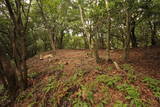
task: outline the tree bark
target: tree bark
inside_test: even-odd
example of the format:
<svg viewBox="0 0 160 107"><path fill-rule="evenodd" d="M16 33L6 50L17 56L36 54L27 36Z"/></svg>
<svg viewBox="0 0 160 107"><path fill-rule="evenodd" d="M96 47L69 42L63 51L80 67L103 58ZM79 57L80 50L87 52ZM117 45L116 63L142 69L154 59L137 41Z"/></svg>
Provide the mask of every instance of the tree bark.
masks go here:
<svg viewBox="0 0 160 107"><path fill-rule="evenodd" d="M18 81L16 73L16 71L13 67L11 63L3 54L2 50L0 50L1 51L0 54L0 63L1 67L0 76L3 82L5 87L9 90L9 95L14 98L16 94L18 87Z"/></svg>
<svg viewBox="0 0 160 107"><path fill-rule="evenodd" d="M63 39L65 34L64 35L64 30L62 30L61 29L60 34L59 47L61 49L65 48L64 47L63 43Z"/></svg>
<svg viewBox="0 0 160 107"><path fill-rule="evenodd" d="M17 69L20 72L21 76L22 88L25 89L26 89L28 85L27 82L28 84L27 77L27 69L26 60L27 56L26 51L26 34L28 26L29 18L28 19L32 0L30 0L30 3L29 4L27 13L24 13L23 4L22 6L21 0L15 0L16 10L14 9L13 8L10 1L9 0L5 0L7 9L8 9L10 17L13 23L14 27L13 33L15 33L12 36L12 45L13 53L13 57L15 61ZM26 19L25 21L27 22L23 23L22 19L23 15L22 17L22 11Z"/></svg>
<svg viewBox="0 0 160 107"><path fill-rule="evenodd" d="M108 11L108 28L107 41L107 47L106 50L107 52L106 59L108 63L111 59L110 56L110 36L111 26L111 22L110 13Z"/></svg>
<svg viewBox="0 0 160 107"><path fill-rule="evenodd" d="M151 35L151 42L152 46L156 46L157 44L156 31L156 27L155 23L150 21L149 25L150 23Z"/></svg>
<svg viewBox="0 0 160 107"><path fill-rule="evenodd" d="M88 44L89 42L89 48L92 52L92 48L91 44L92 46L91 42L91 38L90 40L91 36L90 33L87 31L84 20L83 15L83 13L81 5L79 5L80 16L82 25L83 25L83 29L85 34L84 36L87 36L85 38L87 42Z"/></svg>
<svg viewBox="0 0 160 107"><path fill-rule="evenodd" d="M131 35L130 39L131 38L132 47L135 48L137 47L137 39L135 35L135 21L133 21L131 25L131 32L130 37Z"/></svg>
<svg viewBox="0 0 160 107"><path fill-rule="evenodd" d="M130 33L131 35L130 30L130 15L128 10L126 10L126 31L125 38L124 51L124 59L123 57L124 61L126 61L127 62L129 57L129 53L130 43Z"/></svg>
<svg viewBox="0 0 160 107"><path fill-rule="evenodd" d="M99 63L100 61L100 59L98 51L98 37L97 39L98 35L98 31L96 35L95 34L95 39L92 41L94 41L93 45L94 47L93 51L94 49L94 55L96 59L96 62Z"/></svg>

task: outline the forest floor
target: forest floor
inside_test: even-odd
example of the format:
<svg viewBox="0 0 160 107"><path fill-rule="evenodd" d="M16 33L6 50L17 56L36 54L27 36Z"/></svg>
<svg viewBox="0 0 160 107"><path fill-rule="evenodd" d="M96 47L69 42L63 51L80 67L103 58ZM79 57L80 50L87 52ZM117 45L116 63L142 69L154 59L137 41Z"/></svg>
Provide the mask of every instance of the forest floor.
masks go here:
<svg viewBox="0 0 160 107"><path fill-rule="evenodd" d="M64 107L129 107L141 107L145 106L150 107L160 107L160 47L150 47L146 48L136 48L130 50L130 57L128 63L123 62L122 58L123 52L122 50L112 50L111 55L112 59L118 63L122 70L117 70L113 64L109 64L103 61L98 65L95 60L90 54L89 50L69 50L65 49L61 50L57 50L56 54L54 57L41 60L39 59L39 55L37 55L27 61L28 67L28 74L30 87L26 90L20 93L14 103L15 107ZM99 54L102 59L105 59L105 50L100 50ZM47 55L53 52L44 52L43 55ZM5 100L0 102L2 105ZM1 97L0 100L1 100L6 98Z"/></svg>

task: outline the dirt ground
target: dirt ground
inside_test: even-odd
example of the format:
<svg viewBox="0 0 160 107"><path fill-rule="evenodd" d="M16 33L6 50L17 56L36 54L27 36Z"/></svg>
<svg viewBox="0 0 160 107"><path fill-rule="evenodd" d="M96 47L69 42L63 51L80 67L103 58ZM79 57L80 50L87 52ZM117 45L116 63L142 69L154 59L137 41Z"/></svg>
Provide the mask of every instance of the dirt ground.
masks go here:
<svg viewBox="0 0 160 107"><path fill-rule="evenodd" d="M36 69L36 71L40 71L40 72L44 71L47 67L52 65L53 64L58 63L62 63L65 65L64 72L66 72L70 73L76 69L83 67L81 68L95 69L95 67L99 65L104 65L102 64L96 64L95 58L93 57L91 57L89 50L71 50L65 49L63 50L57 50L56 55L55 57L43 60L39 60L39 56L38 55L28 60L28 67L34 69ZM132 64L130 65L134 66L135 70L138 74L149 76L159 79L160 77L160 47L158 47L150 48L152 47L143 49L145 48L130 49L129 57L129 61L127 63ZM119 64L123 64L125 63L123 60L123 51L121 50L111 50L111 56L112 60L117 62ZM106 51L104 50L100 50L99 52L99 56L104 59L105 59L105 55ZM53 52L46 52L42 54L45 55L52 53Z"/></svg>
<svg viewBox="0 0 160 107"><path fill-rule="evenodd" d="M109 64L104 61L101 62L103 63L98 64L96 63L95 58L91 56L89 50L72 50L64 49L62 50L57 50L55 56L51 58L49 58L42 60L39 59L39 55L37 55L27 61L29 73L32 72L39 72L44 73L46 74L42 75L35 79L30 81L32 85L35 85L40 82L48 79L48 76L52 75L51 69L50 68L57 65L61 64L65 65L64 66L63 72L65 72L66 76L62 81L65 81L70 76L78 69L82 69L87 71L88 72L89 72L83 81L85 83L90 82L95 78L97 74L100 74L104 72L98 71L97 72L96 67L100 66L104 69L108 67L109 66L114 66L113 64ZM130 49L129 61L127 63L133 66L135 70L135 73L139 79L147 76L152 77L158 79L160 79L160 47L150 47L146 48L142 48ZM138 81L133 84L139 86L142 91L140 92L144 95L140 96L145 99L149 99L148 98L152 100L153 107L159 107L160 103L154 100L153 94L151 92L145 85ZM126 101L124 99L124 95L121 93L113 89L109 89L110 94L112 99L110 103L107 107L112 107L116 100ZM111 57L113 61L115 61L120 65L124 64L126 63L122 60L123 52L122 50L111 50ZM105 55L106 51L104 50L99 50L99 55L101 59L105 59ZM115 75L118 71L115 69L111 71L106 72L110 75ZM27 101L26 101L16 104L17 107L22 105L25 106L25 102L27 106ZM45 52L41 54L43 55L47 55L52 53L51 50L50 52ZM96 97L100 96L100 94L95 94ZM43 96L38 94L38 95L35 95L40 97ZM56 75L60 75L62 74L58 74Z"/></svg>

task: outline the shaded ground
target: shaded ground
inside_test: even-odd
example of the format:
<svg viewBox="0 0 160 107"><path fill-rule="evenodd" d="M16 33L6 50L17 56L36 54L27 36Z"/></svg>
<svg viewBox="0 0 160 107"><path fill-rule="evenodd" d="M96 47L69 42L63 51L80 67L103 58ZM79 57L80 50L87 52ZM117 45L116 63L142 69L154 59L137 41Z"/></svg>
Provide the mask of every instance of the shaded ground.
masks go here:
<svg viewBox="0 0 160 107"><path fill-rule="evenodd" d="M159 99L155 97L153 92L146 84L140 81L145 77L151 77L156 79L160 79L160 47L155 47L153 48L146 48L130 49L130 58L128 64L134 67L134 74L130 75L136 78L131 78L135 82L130 82L130 77L128 77L128 71L117 71L113 64L106 64L104 61L100 64L96 64L95 60L90 54L89 50L57 50L56 56L52 58L44 59L45 60L40 60L38 55L28 60L28 68L30 76L29 83L30 81L30 88L24 92L20 94L16 101L14 106L19 107L27 107L28 105L37 107L38 106L49 106L69 107L73 105L72 100L77 104L77 102L81 102L81 106L74 106L77 107L81 107L85 106L86 107L84 101L91 105L89 106L98 107L112 107L118 100L125 104L129 104L133 99L125 99L127 93L119 90L116 87L122 84L128 84L132 85L138 89L140 96L136 98L140 100L145 103L151 107L160 107ZM114 50L116 51L111 51L111 55L113 60L117 62L120 66L126 64L122 60L122 54L123 54L121 50ZM110 85L104 80L97 80L101 82L96 81L98 76L105 76L103 75L111 77L111 82L114 83ZM105 50L100 50L99 53L100 57L104 59L105 57ZM121 77L121 80L115 81L114 76ZM46 55L53 52L47 52L43 55ZM88 95L92 95L92 97L88 97ZM103 104L101 101L107 102ZM106 86L104 83L107 83L107 88ZM83 101L76 101L81 100Z"/></svg>

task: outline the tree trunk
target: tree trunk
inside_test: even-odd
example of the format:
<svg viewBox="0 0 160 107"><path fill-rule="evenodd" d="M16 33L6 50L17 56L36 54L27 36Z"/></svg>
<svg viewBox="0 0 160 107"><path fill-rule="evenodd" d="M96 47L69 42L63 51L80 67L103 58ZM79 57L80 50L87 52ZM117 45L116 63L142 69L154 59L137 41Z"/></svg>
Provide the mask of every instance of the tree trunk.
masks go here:
<svg viewBox="0 0 160 107"><path fill-rule="evenodd" d="M96 62L99 63L100 61L98 50L98 37L97 39L98 35L98 32L95 36L95 39L93 40L94 44L93 42L94 50L93 48L94 52L94 55L96 59Z"/></svg>
<svg viewBox="0 0 160 107"><path fill-rule="evenodd" d="M83 32L83 37L85 48L85 49L89 49L89 47L86 34L84 33Z"/></svg>
<svg viewBox="0 0 160 107"><path fill-rule="evenodd" d="M157 44L156 31L156 25L152 22L150 22L151 34L151 42L152 46L156 46Z"/></svg>
<svg viewBox="0 0 160 107"><path fill-rule="evenodd" d="M12 67L11 63L2 53L1 51L0 56L0 63L2 70L1 68L0 76L2 77L1 80L2 78L5 86L6 84L8 91L9 89L9 95L14 98L16 94L18 87L18 83L17 85L18 81L16 74L16 70Z"/></svg>
<svg viewBox="0 0 160 107"><path fill-rule="evenodd" d="M64 30L61 30L60 34L59 47L61 49L63 49L64 48L63 43L64 34Z"/></svg>
<svg viewBox="0 0 160 107"><path fill-rule="evenodd" d="M111 22L110 13L108 11L108 28L107 41L107 45L106 52L107 50L106 54L107 52L106 59L108 63L111 59L110 56L110 34L111 26Z"/></svg>
<svg viewBox="0 0 160 107"><path fill-rule="evenodd" d="M131 27L131 32L130 37L131 35L130 39L131 38L132 47L135 48L137 47L137 39L135 35L135 21L133 21Z"/></svg>
<svg viewBox="0 0 160 107"><path fill-rule="evenodd" d="M56 55L56 38L53 30L49 29L48 32L49 30L49 35L52 49L54 55L55 53Z"/></svg>
<svg viewBox="0 0 160 107"><path fill-rule="evenodd" d="M27 13L26 14L26 23L23 23L22 18L22 10L23 8L20 0L15 1L16 7L17 8L15 12L9 0L5 0L7 9L8 9L10 17L14 25L14 29L13 32L14 34L12 36L12 45L13 53L13 57L15 61L17 69L20 73L21 74L22 88L26 89L27 87L27 73L26 58L27 56L26 51L26 34L28 23L29 12L31 4L31 2L32 0L30 2ZM9 63L8 61L7 63Z"/></svg>
<svg viewBox="0 0 160 107"><path fill-rule="evenodd" d="M88 32L85 26L85 24L83 16L83 12L80 4L79 7L80 15L82 26L83 24L83 29L86 37L85 37L88 44L89 42L89 48L92 52L92 47L91 44L92 46L91 42L91 38L90 40L91 36L89 32Z"/></svg>
<svg viewBox="0 0 160 107"><path fill-rule="evenodd" d="M125 35L125 41L124 46L125 44L124 49L124 61L128 61L129 55L130 39L130 33L131 35L130 30L130 15L128 10L127 9L126 16L126 31L127 33Z"/></svg>

